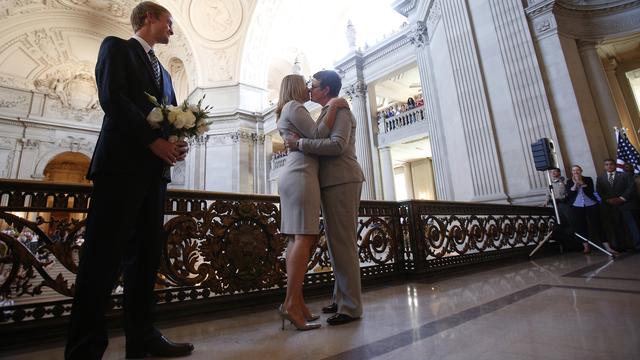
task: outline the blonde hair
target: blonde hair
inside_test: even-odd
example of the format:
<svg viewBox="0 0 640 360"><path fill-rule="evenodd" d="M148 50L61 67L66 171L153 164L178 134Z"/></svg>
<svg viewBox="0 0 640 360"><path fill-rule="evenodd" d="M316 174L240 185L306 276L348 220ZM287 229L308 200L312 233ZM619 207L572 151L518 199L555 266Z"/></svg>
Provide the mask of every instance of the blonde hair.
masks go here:
<svg viewBox="0 0 640 360"><path fill-rule="evenodd" d="M284 77L281 83L278 103L275 111L276 115L276 119L279 119L283 108L288 102L295 100L303 103L307 101L308 97L308 90L305 82L303 76L296 74L291 74Z"/></svg>
<svg viewBox="0 0 640 360"><path fill-rule="evenodd" d="M156 3L149 1L143 1L133 8L130 18L130 21L134 32L136 32L145 25L145 22L147 14L150 13L158 20L162 14L170 12L166 8Z"/></svg>

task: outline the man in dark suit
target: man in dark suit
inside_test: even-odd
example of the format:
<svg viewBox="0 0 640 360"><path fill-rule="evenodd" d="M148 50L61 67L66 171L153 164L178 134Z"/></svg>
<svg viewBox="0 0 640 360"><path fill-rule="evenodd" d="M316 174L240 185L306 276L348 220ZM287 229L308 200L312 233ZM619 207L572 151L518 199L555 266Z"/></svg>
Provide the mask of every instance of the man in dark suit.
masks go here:
<svg viewBox="0 0 640 360"><path fill-rule="evenodd" d="M634 212L638 210L638 201L636 197L634 180L626 173L616 171L616 162L612 159L606 159L604 163L605 173L597 178L596 189L603 201L603 208L608 221L605 222L612 227L612 231L615 236L615 245L620 248L625 235L624 228L626 227L635 246L636 250L640 250L640 233Z"/></svg>
<svg viewBox="0 0 640 360"><path fill-rule="evenodd" d="M172 16L167 9L155 3L144 1L132 10L131 21L135 34L129 41L114 37L106 37L100 48L96 68L96 78L100 103L105 115L87 177L93 181L94 185L86 228L86 233L75 286L75 293L65 354L66 359L101 359L108 343L105 315L111 293L121 272L124 280L124 324L127 358L143 358L148 355L161 357L187 355L194 349L192 343L176 344L168 340L153 326L154 286L165 237L163 233L163 209L168 179L166 168L185 158L188 147L183 143L171 143L166 140L168 131L153 129L145 119L153 106L146 97L145 92L176 105L176 101L169 74L160 64L152 49L156 43L167 44L172 33Z"/></svg>

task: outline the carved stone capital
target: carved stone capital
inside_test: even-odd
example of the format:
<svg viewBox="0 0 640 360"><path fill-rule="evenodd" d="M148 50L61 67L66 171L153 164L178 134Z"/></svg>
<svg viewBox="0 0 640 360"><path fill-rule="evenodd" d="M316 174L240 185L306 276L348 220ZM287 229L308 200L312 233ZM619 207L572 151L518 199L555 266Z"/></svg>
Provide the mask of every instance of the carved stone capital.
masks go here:
<svg viewBox="0 0 640 360"><path fill-rule="evenodd" d="M595 52L596 48L596 46L600 43L596 41L584 40L577 40L578 49L581 51L594 50Z"/></svg>
<svg viewBox="0 0 640 360"><path fill-rule="evenodd" d="M262 145L265 141L265 135L263 134L254 134L254 142L255 142Z"/></svg>
<svg viewBox="0 0 640 360"><path fill-rule="evenodd" d="M347 97L348 97L352 100L356 98L362 97L363 99L366 95L367 91L367 85L362 80L358 80L353 84L347 87L344 91Z"/></svg>
<svg viewBox="0 0 640 360"><path fill-rule="evenodd" d="M417 21L412 27L410 31L407 35L411 44L418 48L425 46L428 42L428 38L427 27L425 23L421 21Z"/></svg>
<svg viewBox="0 0 640 360"><path fill-rule="evenodd" d="M255 142L255 134L244 130L239 130L235 132L230 134L233 143L236 144L242 142Z"/></svg>
<svg viewBox="0 0 640 360"><path fill-rule="evenodd" d="M18 140L22 145L24 150L25 149L38 149L40 145L40 140L39 140L23 138Z"/></svg>

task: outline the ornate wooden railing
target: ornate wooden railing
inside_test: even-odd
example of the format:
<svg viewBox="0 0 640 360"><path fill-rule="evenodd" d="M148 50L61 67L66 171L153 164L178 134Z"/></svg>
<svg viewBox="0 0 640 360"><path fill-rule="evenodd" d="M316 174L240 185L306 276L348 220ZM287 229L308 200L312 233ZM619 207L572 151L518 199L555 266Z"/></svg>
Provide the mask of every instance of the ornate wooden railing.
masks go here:
<svg viewBox="0 0 640 360"><path fill-rule="evenodd" d="M278 197L273 196L170 190L168 194L165 211L165 228L168 238L158 274L156 291L158 304L185 303L215 299L219 305L226 299L235 302L253 295L281 293L287 281L284 256L286 241L279 232L280 218ZM546 208L448 202L418 201L393 202L377 201L363 201L360 207L357 229L362 281L369 282L381 278L428 272L521 254L537 244L553 227L552 213ZM79 251L82 247L85 219L90 201L91 186L48 183L44 182L0 180L0 321L0 332L9 325L35 322L52 318L63 318L69 314ZM329 288L333 280L325 238L321 233L321 238L311 258L304 285L308 288ZM112 308L121 308L121 296L116 288L113 297ZM122 199L122 207L127 206L127 199Z"/></svg>

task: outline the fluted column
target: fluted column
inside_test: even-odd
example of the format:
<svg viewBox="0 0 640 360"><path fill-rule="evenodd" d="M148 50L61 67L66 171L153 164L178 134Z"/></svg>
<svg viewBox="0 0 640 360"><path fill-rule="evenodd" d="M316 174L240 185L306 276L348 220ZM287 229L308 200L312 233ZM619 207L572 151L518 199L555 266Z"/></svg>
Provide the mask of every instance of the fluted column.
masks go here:
<svg viewBox="0 0 640 360"><path fill-rule="evenodd" d="M442 200L454 200L454 195L451 187L450 172L447 164L446 145L446 141L443 132L442 118L437 99L438 95L434 80L432 63L427 44L427 28L425 23L419 21L414 26L413 30L410 35L410 41L416 48L417 62L418 70L422 86L426 121L424 122L428 132L432 153L434 177L437 199ZM433 16L440 16L433 13L431 17L432 21L437 21Z"/></svg>
<svg viewBox="0 0 640 360"><path fill-rule="evenodd" d="M468 3L463 0L437 1L441 8L443 29L447 40L447 50L451 62L452 78L458 103L458 110L463 139L458 140L465 144L473 195L471 200L478 201L501 201L507 198L501 173L502 167L496 143L494 126L490 112L483 74L479 61L479 56L474 33L469 15Z"/></svg>
<svg viewBox="0 0 640 360"><path fill-rule="evenodd" d="M583 64L595 106L599 117L602 130L605 135L605 139L610 156L616 153L616 141L613 128L615 126L620 127L620 119L607 79L602 63L596 49L596 43L589 41L579 41L578 43L580 56Z"/></svg>
<svg viewBox="0 0 640 360"><path fill-rule="evenodd" d="M390 147L383 147L379 149L380 156L381 168L383 187L383 195L384 200L392 201L396 201L395 189L394 176L394 172Z"/></svg>
<svg viewBox="0 0 640 360"><path fill-rule="evenodd" d="M356 134L356 155L364 173L365 179L362 190L362 199L375 199L374 182L370 135L370 128L368 119L367 102L367 86L362 80L358 80L356 83L346 88L345 93L351 100L352 104L351 108L354 114L357 123Z"/></svg>
<svg viewBox="0 0 640 360"><path fill-rule="evenodd" d="M407 197L409 199L414 199L415 197L413 183L413 176L411 167L411 163L407 162L406 161L403 165L403 172L405 181L405 185Z"/></svg>
<svg viewBox="0 0 640 360"><path fill-rule="evenodd" d="M618 68L618 63L615 58L610 58L605 64L604 68L615 104L620 118L621 126L630 129L628 133L629 140L637 147L638 145L636 128L633 123L630 112L625 100L622 88L620 85L616 72Z"/></svg>

